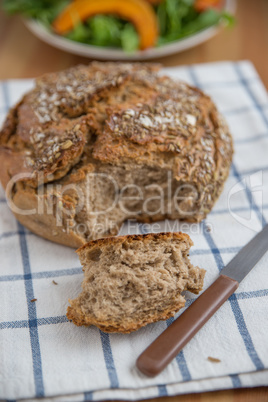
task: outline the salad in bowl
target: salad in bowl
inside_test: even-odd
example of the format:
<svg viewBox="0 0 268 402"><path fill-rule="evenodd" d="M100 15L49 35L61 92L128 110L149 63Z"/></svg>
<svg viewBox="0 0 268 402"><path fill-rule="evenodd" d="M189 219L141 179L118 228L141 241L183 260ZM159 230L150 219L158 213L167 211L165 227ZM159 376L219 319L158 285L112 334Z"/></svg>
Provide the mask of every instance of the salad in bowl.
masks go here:
<svg viewBox="0 0 268 402"><path fill-rule="evenodd" d="M20 14L27 18L26 23L35 34L53 45L80 54L90 55L85 49L104 49L114 53L119 58L131 58L142 55L155 57L170 53L174 51L193 46L205 40L212 35L221 23L230 24L234 21L231 13L233 9L233 0L212 0L3 0L3 9L10 14Z"/></svg>

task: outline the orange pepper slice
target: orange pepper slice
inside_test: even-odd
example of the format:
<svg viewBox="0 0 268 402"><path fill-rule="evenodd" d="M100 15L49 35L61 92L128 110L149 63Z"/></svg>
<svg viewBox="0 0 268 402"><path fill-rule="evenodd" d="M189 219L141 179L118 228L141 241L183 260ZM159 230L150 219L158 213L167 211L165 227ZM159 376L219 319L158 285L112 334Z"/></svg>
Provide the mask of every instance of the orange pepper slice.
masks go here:
<svg viewBox="0 0 268 402"><path fill-rule="evenodd" d="M140 37L140 49L146 49L155 45L158 33L157 17L153 8L147 1L143 0L78 0L69 4L55 20L52 25L53 28L56 33L62 35L73 29L75 25L97 14L114 14L124 19L131 21L135 27Z"/></svg>
<svg viewBox="0 0 268 402"><path fill-rule="evenodd" d="M194 7L196 11L201 12L206 10L209 8L221 8L223 1L221 0L196 0L194 4Z"/></svg>

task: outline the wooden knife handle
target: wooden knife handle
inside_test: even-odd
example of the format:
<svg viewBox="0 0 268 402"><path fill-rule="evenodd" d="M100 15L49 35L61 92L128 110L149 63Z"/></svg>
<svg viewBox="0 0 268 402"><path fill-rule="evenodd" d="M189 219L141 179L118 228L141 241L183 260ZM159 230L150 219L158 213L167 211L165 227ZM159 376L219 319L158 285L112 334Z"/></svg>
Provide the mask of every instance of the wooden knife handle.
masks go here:
<svg viewBox="0 0 268 402"><path fill-rule="evenodd" d="M136 364L139 370L144 374L151 377L155 376L161 372L200 329L211 317L230 296L236 290L239 285L237 281L221 274L218 279L192 303L193 304L159 336L138 358Z"/></svg>

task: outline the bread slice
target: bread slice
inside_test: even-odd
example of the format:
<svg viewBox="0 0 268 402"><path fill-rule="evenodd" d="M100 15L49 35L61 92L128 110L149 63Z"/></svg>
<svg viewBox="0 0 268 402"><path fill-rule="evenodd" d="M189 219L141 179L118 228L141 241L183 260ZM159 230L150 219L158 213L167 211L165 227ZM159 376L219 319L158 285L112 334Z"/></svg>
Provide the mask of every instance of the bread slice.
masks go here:
<svg viewBox="0 0 268 402"><path fill-rule="evenodd" d="M197 294L202 289L205 270L193 266L188 259L189 250L193 243L188 234L178 233L157 233L159 234L133 235L106 238L92 241L77 250L84 272L84 279L82 285L83 292L74 300L69 300L71 305L67 311L67 318L78 326L84 326L95 325L105 332L115 332L128 333L155 321L165 320L172 316L185 305L185 299L181 294L185 289Z"/></svg>

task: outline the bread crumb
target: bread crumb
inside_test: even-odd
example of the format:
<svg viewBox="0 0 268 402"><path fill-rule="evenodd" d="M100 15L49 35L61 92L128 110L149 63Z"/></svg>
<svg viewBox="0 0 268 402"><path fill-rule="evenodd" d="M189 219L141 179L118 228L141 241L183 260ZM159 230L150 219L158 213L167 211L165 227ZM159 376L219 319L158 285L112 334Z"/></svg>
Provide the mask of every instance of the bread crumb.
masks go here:
<svg viewBox="0 0 268 402"><path fill-rule="evenodd" d="M32 302L36 302L38 300L35 298L30 301Z"/></svg>
<svg viewBox="0 0 268 402"><path fill-rule="evenodd" d="M52 282L54 285L58 285L58 283L57 282L53 280Z"/></svg>
<svg viewBox="0 0 268 402"><path fill-rule="evenodd" d="M206 228L206 232L211 232L212 228L211 229L211 224L207 224L205 228Z"/></svg>
<svg viewBox="0 0 268 402"><path fill-rule="evenodd" d="M208 360L211 362L216 363L218 363L222 361L220 359L209 356L207 359Z"/></svg>

